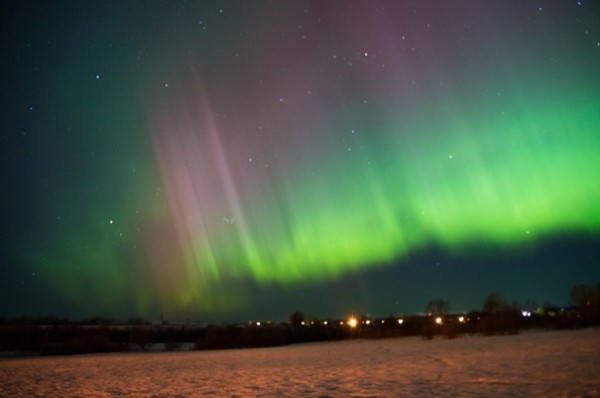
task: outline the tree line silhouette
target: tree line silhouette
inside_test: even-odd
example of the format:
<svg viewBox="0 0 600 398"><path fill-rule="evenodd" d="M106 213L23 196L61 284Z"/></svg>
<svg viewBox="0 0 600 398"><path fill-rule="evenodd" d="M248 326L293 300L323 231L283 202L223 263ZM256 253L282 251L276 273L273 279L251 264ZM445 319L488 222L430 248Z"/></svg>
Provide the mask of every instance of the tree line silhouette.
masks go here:
<svg viewBox="0 0 600 398"><path fill-rule="evenodd" d="M391 315L384 318L357 317L354 324L346 320L320 320L314 317L308 317L299 311L294 311L286 322L275 322L220 325L201 325L188 322L181 324L170 324L165 321L151 323L141 319L131 319L124 323L104 318L95 318L77 322L65 318L51 317L23 317L8 319L0 319L0 355L47 355L129 351L137 352L156 351L224 349L276 346L299 343L364 338L372 339L421 335L425 339L432 339L438 336L451 339L463 334L480 334L487 335L517 333L522 329L535 328L562 329L600 325L600 283L593 285L575 285L570 292L572 306L564 308L555 307L547 303L540 307L530 302L523 306L516 304L509 305L501 294L493 292L486 296L481 310L462 314L451 314L449 301L440 298L428 301L425 306L426 314L403 317Z"/></svg>

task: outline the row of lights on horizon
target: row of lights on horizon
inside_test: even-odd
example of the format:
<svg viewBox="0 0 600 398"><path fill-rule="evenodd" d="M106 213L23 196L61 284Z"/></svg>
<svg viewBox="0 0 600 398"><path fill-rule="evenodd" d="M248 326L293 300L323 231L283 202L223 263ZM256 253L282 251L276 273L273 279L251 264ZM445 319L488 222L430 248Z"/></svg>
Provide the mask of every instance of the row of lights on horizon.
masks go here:
<svg viewBox="0 0 600 398"><path fill-rule="evenodd" d="M344 326L342 325L347 325L353 328L357 327L361 323L356 317L352 316L345 321L339 321L339 325ZM311 322L302 321L301 326L314 325L318 323L325 326L328 326L330 322L325 320L326 321L309 321ZM264 323L260 321L252 322L252 321L248 323L256 326L269 325L273 323L270 321ZM365 325L372 325L376 322L368 319L361 322ZM404 319L398 317L397 321L397 325L401 325L404 323ZM381 320L380 323L385 324L387 320Z"/></svg>
<svg viewBox="0 0 600 398"><path fill-rule="evenodd" d="M356 328L361 324L367 326L373 325L378 322L374 320L367 319L360 321L356 316L351 316L345 321L339 321L339 325L342 326L346 325L352 328ZM328 326L330 322L325 320L326 321L302 321L301 324L303 326L320 324L326 326ZM271 320L265 323L259 321L255 322L250 321L249 324L257 326L266 325L272 324ZM443 325L444 321L444 318L440 316L436 316L434 319L435 324L439 325ZM462 315L460 315L455 319L460 323L466 323L469 319ZM526 318L530 318L532 316L532 312L528 311L522 311L522 316ZM404 325L404 318L397 318L396 321L398 325ZM380 324L385 324L386 320L384 319L379 321ZM432 315L428 314L430 316Z"/></svg>
<svg viewBox="0 0 600 398"><path fill-rule="evenodd" d="M356 316L351 316L345 321L343 320L339 321L339 325L342 326L346 325L351 328L355 328L362 324L362 325L369 326L377 323L384 324L386 323L386 319L378 321L368 319L360 320ZM320 324L320 325L327 326L332 322L326 320L324 321L302 321L300 325L304 326ZM250 321L249 324L257 326L268 325L272 324L271 320L267 322L255 321L257 322ZM433 319L436 325L443 325L445 319L441 316L437 316ZM460 314L456 319L460 323L464 323L471 320ZM532 317L532 312L528 311L522 311L521 315L526 318ZM396 321L398 325L404 325L404 318L397 318ZM432 316L432 313L427 315Z"/></svg>
<svg viewBox="0 0 600 398"><path fill-rule="evenodd" d="M347 320L347 325L353 328L357 327L359 325L359 321L356 317L352 316ZM443 317L439 316L434 318L435 323L439 325L443 325ZM459 323L464 323L467 319L463 316L459 316L457 319ZM374 323L373 321L369 320L364 320L362 323L368 326ZM402 318L398 318L397 321L398 324L401 325L405 322ZM386 320L381 320L381 324L385 324ZM342 321L340 321L340 325L342 325L345 323Z"/></svg>
<svg viewBox="0 0 600 398"><path fill-rule="evenodd" d="M352 316L347 320L347 325L353 328L357 327L360 323L356 317ZM437 316L434 321L436 324L441 325L444 323L442 316ZM464 323L467 319L462 315L457 318L459 323ZM369 320L364 320L362 323L368 326L374 323L373 321ZM398 318L397 321L398 324L401 325L405 322L402 318ZM381 320L381 323L384 324L387 320ZM344 321L340 321L340 325L343 325Z"/></svg>
<svg viewBox="0 0 600 398"><path fill-rule="evenodd" d="M351 316L345 321L339 321L339 325L343 326L346 325L353 329L357 327L361 324L368 326L373 325L377 322L372 320L366 319L361 322L355 316ZM323 321L319 322L315 321L311 321L309 325L314 325L318 323L325 326L329 325L329 321ZM434 322L439 325L443 325L443 318L439 316L435 318ZM459 316L457 319L459 323L464 323L467 319L463 316ZM398 325L404 325L404 319L399 317L396 321ZM259 321L255 322L249 322L257 326L261 326L264 324ZM308 325L308 322L302 320L301 325L304 326ZM386 319L380 321L381 324L386 324ZM266 324L271 324L271 322L267 322Z"/></svg>
<svg viewBox="0 0 600 398"><path fill-rule="evenodd" d="M346 321L346 324L352 328L354 328L358 326L360 322L359 321L356 317L352 316ZM368 319L363 321L362 320L362 324L369 326L369 325L374 324L376 322ZM402 318L398 318L397 321L398 324L401 325L405 322ZM387 320L381 320L380 323L385 325L386 321ZM344 321L340 321L340 325L344 325Z"/></svg>

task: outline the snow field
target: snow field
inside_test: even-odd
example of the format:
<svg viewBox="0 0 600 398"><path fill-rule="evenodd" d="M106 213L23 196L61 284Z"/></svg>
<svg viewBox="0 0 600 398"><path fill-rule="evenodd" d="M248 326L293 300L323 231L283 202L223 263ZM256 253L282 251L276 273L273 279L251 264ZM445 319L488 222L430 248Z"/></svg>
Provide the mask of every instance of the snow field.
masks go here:
<svg viewBox="0 0 600 398"><path fill-rule="evenodd" d="M437 338L431 341L415 337L379 340L355 340L255 349L166 353L114 354L13 359L0 360L0 396L21 397L116 397L127 396L166 397L227 396L233 397L264 396L291 397L305 396L324 397L412 397L416 396L493 397L600 397L600 328L571 331L526 332L518 335L489 337L463 336L453 340Z"/></svg>

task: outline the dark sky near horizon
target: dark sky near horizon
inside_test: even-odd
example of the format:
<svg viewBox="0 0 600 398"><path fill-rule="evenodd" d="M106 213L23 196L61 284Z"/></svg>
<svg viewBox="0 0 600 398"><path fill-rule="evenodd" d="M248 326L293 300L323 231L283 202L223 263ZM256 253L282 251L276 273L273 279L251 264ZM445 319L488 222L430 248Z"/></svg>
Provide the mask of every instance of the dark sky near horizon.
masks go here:
<svg viewBox="0 0 600 398"><path fill-rule="evenodd" d="M498 291L509 301L567 304L573 284L600 282L600 3L592 1L514 1L31 1L4 1L0 7L0 96L1 173L0 316L53 314L78 318L101 316L125 319L131 317L233 321L287 318L295 309L320 317L343 317L350 313L376 315L422 313L428 299L445 298L456 313L480 308L487 292Z"/></svg>

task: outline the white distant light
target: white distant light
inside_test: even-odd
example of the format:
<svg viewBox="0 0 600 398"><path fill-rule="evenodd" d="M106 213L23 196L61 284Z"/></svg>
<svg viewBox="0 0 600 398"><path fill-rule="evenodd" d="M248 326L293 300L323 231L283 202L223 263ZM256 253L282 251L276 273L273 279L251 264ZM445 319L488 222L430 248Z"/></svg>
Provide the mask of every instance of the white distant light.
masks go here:
<svg viewBox="0 0 600 398"><path fill-rule="evenodd" d="M370 325L371 320L370 322L370 320L367 320L365 321L366 325Z"/></svg>
<svg viewBox="0 0 600 398"><path fill-rule="evenodd" d="M436 324L441 325L443 322L442 318L440 317L436 317L435 322Z"/></svg>
<svg viewBox="0 0 600 398"><path fill-rule="evenodd" d="M324 321L323 323L324 325L328 325L328 321Z"/></svg>
<svg viewBox="0 0 600 398"><path fill-rule="evenodd" d="M460 316L458 319L460 323L463 323L465 320L464 316Z"/></svg>
<svg viewBox="0 0 600 398"><path fill-rule="evenodd" d="M404 321L403 319L398 319L398 324L402 325Z"/></svg>
<svg viewBox="0 0 600 398"><path fill-rule="evenodd" d="M256 326L261 326L261 322L259 320L257 323L256 321Z"/></svg>

